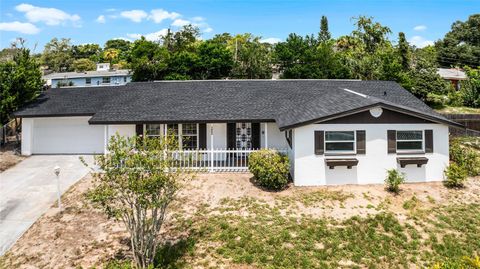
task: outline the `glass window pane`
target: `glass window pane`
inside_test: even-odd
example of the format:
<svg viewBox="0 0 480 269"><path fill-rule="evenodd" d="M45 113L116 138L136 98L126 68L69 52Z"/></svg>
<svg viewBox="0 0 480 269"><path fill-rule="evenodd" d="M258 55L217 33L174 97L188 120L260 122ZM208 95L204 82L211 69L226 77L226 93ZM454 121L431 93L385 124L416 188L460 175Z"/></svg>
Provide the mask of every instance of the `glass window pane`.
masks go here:
<svg viewBox="0 0 480 269"><path fill-rule="evenodd" d="M182 131L183 135L196 135L197 133L197 124L193 123L186 123L182 124Z"/></svg>
<svg viewBox="0 0 480 269"><path fill-rule="evenodd" d="M421 131L397 131L397 140L422 140L423 138L423 132Z"/></svg>
<svg viewBox="0 0 480 269"><path fill-rule="evenodd" d="M196 149L197 147L197 137L195 136L183 136L182 139L182 145L183 149Z"/></svg>
<svg viewBox="0 0 480 269"><path fill-rule="evenodd" d="M167 124L167 131L169 135L179 136L178 135L178 124Z"/></svg>
<svg viewBox="0 0 480 269"><path fill-rule="evenodd" d="M147 124L146 127L146 135L149 136L159 136L160 134L160 124Z"/></svg>
<svg viewBox="0 0 480 269"><path fill-rule="evenodd" d="M422 150L422 141L398 141L397 144L397 150Z"/></svg>
<svg viewBox="0 0 480 269"><path fill-rule="evenodd" d="M325 140L328 141L353 141L354 139L354 132L352 131L327 131L325 134Z"/></svg>
<svg viewBox="0 0 480 269"><path fill-rule="evenodd" d="M352 142L327 142L326 145L326 151L353 151L354 149L354 143Z"/></svg>

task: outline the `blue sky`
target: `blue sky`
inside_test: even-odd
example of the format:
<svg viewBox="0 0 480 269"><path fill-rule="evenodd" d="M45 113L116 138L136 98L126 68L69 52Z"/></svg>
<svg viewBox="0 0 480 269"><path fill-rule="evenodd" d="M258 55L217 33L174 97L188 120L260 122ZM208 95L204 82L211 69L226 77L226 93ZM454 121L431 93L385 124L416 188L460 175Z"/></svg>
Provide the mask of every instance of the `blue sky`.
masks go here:
<svg viewBox="0 0 480 269"><path fill-rule="evenodd" d="M94 43L104 44L106 40L114 38L124 38L133 40L144 34L153 41L169 27L175 29L186 23L197 24L202 31L204 39L223 32L238 33L248 32L261 36L267 41L272 42L285 39L292 32L304 35L318 32L320 16L325 15L329 18L330 29L334 37L349 34L353 28L351 17L362 15L372 16L378 21L391 28L395 36L400 31L405 32L410 42L418 46L425 46L442 37L449 30L452 23L457 20L466 20L469 15L480 12L480 0L351 0L330 1L316 0L245 0L216 0L135 0L34 0L0 0L0 46L5 49L16 37L23 37L31 48L37 43L36 53L43 49L44 44L54 37L64 37L71 38L73 44Z"/></svg>

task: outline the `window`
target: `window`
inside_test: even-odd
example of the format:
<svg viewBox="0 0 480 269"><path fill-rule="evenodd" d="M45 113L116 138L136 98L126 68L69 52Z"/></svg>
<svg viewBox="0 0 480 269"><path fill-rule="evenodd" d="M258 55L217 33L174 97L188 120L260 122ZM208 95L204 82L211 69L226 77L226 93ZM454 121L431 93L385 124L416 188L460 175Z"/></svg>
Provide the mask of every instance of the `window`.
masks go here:
<svg viewBox="0 0 480 269"><path fill-rule="evenodd" d="M102 84L110 84L110 77L102 77Z"/></svg>
<svg viewBox="0 0 480 269"><path fill-rule="evenodd" d="M193 123L188 123L186 124L181 124L182 126L182 143L181 147L184 149L196 149L198 140L197 138L198 134L198 131L197 124Z"/></svg>
<svg viewBox="0 0 480 269"><path fill-rule="evenodd" d="M91 78L86 78L86 83L87 85L91 85Z"/></svg>
<svg viewBox="0 0 480 269"><path fill-rule="evenodd" d="M127 77L123 77L125 84L127 81Z"/></svg>
<svg viewBox="0 0 480 269"><path fill-rule="evenodd" d="M161 133L161 131L160 124L146 124L145 129L145 136L148 137L160 137Z"/></svg>
<svg viewBox="0 0 480 269"><path fill-rule="evenodd" d="M185 123L183 124L167 124L167 128L168 134L173 135L178 139L179 144L179 148L184 149L198 149L198 124L194 123Z"/></svg>
<svg viewBox="0 0 480 269"><path fill-rule="evenodd" d="M397 131L396 134L397 152L423 151L424 144L423 137L423 131L419 130L415 131Z"/></svg>
<svg viewBox="0 0 480 269"><path fill-rule="evenodd" d="M351 153L355 153L355 131L325 131L325 153L344 153L346 154Z"/></svg>

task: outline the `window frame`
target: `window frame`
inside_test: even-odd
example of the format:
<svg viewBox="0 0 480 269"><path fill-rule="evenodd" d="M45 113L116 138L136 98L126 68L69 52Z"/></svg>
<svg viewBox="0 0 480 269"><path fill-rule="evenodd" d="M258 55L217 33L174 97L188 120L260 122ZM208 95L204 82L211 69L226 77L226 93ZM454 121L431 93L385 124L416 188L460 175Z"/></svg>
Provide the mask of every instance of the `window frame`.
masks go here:
<svg viewBox="0 0 480 269"><path fill-rule="evenodd" d="M396 152L399 153L424 153L425 151L425 130L395 130L395 142ZM401 140L398 139L398 132L420 132L422 136L422 139ZM419 140L422 144L422 145L421 149L398 149L398 143L401 142L418 142Z"/></svg>
<svg viewBox="0 0 480 269"><path fill-rule="evenodd" d="M333 131L324 131L324 154L329 155L327 154L334 155L353 155L357 154L357 135L355 130L337 130ZM353 140L333 140L327 141L327 133L331 133L334 132L353 132ZM352 151L332 150L328 150L327 148L327 144L330 143L352 143L353 145L353 149Z"/></svg>
<svg viewBox="0 0 480 269"><path fill-rule="evenodd" d="M143 132L145 137L161 137L163 135L162 132L162 128L161 124L145 124L144 127L144 132ZM157 135L152 135L148 134L148 125L159 125L159 134Z"/></svg>
<svg viewBox="0 0 480 269"><path fill-rule="evenodd" d="M178 140L178 145L180 150L185 150L183 147L183 137L185 136L192 137L196 137L196 147L194 148L189 148L186 150L198 150L199 148L199 142L200 144L199 138L200 134L198 133L200 132L199 123L173 123L169 124L163 124L163 128L164 132L160 131L160 137L162 137L165 135L165 131L169 133L169 125L177 125L177 131L174 135ZM196 134L194 135L189 134L184 136L183 131L183 124L195 124L196 128ZM146 124L145 127L146 129Z"/></svg>
<svg viewBox="0 0 480 269"><path fill-rule="evenodd" d="M92 80L91 77L86 77L88 78L84 78L86 79L85 82L86 85L91 85L92 84Z"/></svg>
<svg viewBox="0 0 480 269"><path fill-rule="evenodd" d="M107 76L103 76L105 77L102 77L102 84L111 84L111 77ZM106 79L108 79L108 82L105 82Z"/></svg>

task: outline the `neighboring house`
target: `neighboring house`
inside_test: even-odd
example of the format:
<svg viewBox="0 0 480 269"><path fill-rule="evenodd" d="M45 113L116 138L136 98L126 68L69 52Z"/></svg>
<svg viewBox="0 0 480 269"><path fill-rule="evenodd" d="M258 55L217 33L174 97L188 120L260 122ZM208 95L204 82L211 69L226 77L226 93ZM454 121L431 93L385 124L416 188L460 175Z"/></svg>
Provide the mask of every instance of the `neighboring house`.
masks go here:
<svg viewBox="0 0 480 269"><path fill-rule="evenodd" d="M137 135L157 137L164 135L169 130L179 137L180 155L185 152L196 158L188 163L183 159L183 165L204 167L212 171L245 169L248 153L259 148L275 148L287 152L291 161L291 173L296 186L310 185L383 183L387 169L397 169L406 175L409 181L437 181L443 179L443 172L449 162L449 126L463 128L460 124L450 121L434 111L395 82L380 81L330 80L225 80L221 81L171 81L130 83L124 86L82 89L61 89L47 91L34 103L16 112L15 116L22 118L22 154L67 154L104 153L110 137L116 133L126 136Z"/></svg>
<svg viewBox="0 0 480 269"><path fill-rule="evenodd" d="M115 86L124 85L131 81L132 76L130 70L126 69L116 70L110 69L110 63L102 63L97 65L97 71L71 72L54 73L43 76L43 80L47 81L47 85L53 88L68 87L77 87L100 86Z"/></svg>
<svg viewBox="0 0 480 269"><path fill-rule="evenodd" d="M454 68L437 68L437 73L445 80L449 81L456 90L459 90L461 86L461 81L466 80L468 79L466 73L460 69Z"/></svg>

